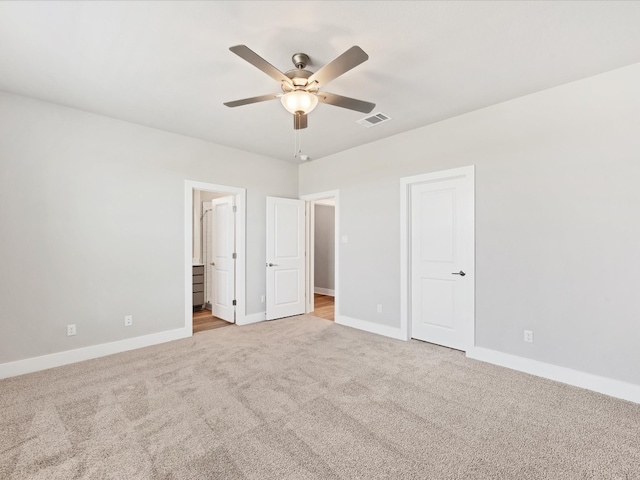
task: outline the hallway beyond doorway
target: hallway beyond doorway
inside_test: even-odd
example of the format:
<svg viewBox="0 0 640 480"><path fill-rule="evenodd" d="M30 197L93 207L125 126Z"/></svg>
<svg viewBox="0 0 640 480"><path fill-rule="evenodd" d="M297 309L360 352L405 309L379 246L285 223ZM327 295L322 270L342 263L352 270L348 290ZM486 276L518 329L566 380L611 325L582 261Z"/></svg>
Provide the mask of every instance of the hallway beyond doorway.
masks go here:
<svg viewBox="0 0 640 480"><path fill-rule="evenodd" d="M314 311L310 312L310 315L333 321L335 320L335 300L333 296L324 295L315 293L314 296Z"/></svg>
<svg viewBox="0 0 640 480"><path fill-rule="evenodd" d="M233 324L226 321L213 316L211 310L203 308L204 309L198 310L193 312L193 334L195 334L204 331L231 325Z"/></svg>

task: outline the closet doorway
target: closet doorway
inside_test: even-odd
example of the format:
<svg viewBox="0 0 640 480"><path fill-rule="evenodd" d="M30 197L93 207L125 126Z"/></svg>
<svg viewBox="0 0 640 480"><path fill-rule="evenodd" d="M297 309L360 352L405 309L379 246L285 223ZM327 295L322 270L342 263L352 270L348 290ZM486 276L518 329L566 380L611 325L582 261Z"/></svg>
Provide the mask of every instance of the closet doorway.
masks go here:
<svg viewBox="0 0 640 480"><path fill-rule="evenodd" d="M229 325L235 323L237 318L242 319L244 315L244 239L243 230L244 220L245 190L241 189L197 182L187 182L188 201L191 212L188 233L189 257L187 267L186 315L185 328L191 330L193 334Z"/></svg>

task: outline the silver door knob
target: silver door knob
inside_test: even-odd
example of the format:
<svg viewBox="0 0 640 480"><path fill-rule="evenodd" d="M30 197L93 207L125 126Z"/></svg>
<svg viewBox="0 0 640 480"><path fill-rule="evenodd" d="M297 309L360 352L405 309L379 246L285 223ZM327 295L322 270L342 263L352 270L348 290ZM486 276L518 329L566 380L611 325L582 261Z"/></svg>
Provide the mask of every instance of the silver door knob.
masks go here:
<svg viewBox="0 0 640 480"><path fill-rule="evenodd" d="M277 264L269 263L267 263L267 267L279 266Z"/></svg>
<svg viewBox="0 0 640 480"><path fill-rule="evenodd" d="M464 271L460 270L460 272L453 272L452 275L457 275L464 276L467 274Z"/></svg>
<svg viewBox="0 0 640 480"><path fill-rule="evenodd" d="M215 262L211 262L210 264L211 266L215 266Z"/></svg>

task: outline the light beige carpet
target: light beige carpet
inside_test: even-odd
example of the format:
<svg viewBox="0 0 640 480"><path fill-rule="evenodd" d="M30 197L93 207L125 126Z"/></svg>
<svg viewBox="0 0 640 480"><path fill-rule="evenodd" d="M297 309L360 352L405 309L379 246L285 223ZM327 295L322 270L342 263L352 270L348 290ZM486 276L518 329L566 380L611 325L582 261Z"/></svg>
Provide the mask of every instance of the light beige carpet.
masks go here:
<svg viewBox="0 0 640 480"><path fill-rule="evenodd" d="M233 326L201 333L192 338L19 377L0 381L0 479L379 479L640 479L640 406L465 358L462 353L416 341L402 342L348 328L314 317L304 316L241 327Z"/></svg>

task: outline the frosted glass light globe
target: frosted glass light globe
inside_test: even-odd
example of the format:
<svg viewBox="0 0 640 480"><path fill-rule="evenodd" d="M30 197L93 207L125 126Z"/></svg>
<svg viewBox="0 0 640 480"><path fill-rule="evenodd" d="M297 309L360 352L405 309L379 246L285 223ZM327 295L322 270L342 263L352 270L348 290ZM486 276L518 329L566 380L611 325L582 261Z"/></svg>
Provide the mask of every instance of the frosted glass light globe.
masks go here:
<svg viewBox="0 0 640 480"><path fill-rule="evenodd" d="M303 90L297 90L285 94L281 98L282 106L292 114L299 112L306 114L312 111L317 106L318 100L316 96Z"/></svg>

